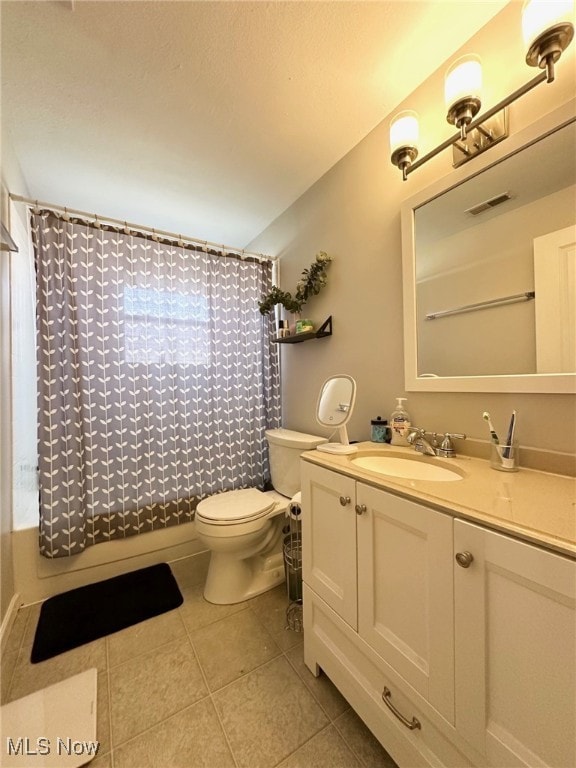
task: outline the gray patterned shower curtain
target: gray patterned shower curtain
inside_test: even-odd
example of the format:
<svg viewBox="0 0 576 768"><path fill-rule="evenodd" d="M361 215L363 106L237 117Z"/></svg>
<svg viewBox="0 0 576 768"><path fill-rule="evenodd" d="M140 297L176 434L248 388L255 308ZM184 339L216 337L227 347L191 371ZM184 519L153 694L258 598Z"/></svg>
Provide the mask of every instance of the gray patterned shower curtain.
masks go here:
<svg viewBox="0 0 576 768"><path fill-rule="evenodd" d="M40 552L49 558L75 555L90 545L191 521L198 500L213 492L252 486L262 487L269 476L264 430L280 424L278 352L272 341L271 319L258 313L258 300L272 288L272 263L183 245L67 217L46 210L31 213L37 282L38 429L40 496Z"/></svg>

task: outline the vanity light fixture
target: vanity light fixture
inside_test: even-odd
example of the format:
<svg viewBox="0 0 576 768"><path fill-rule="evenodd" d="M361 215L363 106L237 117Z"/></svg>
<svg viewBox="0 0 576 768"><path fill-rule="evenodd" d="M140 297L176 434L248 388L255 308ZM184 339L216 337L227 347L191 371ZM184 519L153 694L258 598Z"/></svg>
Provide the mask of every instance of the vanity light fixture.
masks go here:
<svg viewBox="0 0 576 768"><path fill-rule="evenodd" d="M463 142L466 138L466 129L479 110L481 105L482 70L480 59L474 55L469 55L455 61L446 73L444 87L447 112L447 121L460 129L460 137Z"/></svg>
<svg viewBox="0 0 576 768"><path fill-rule="evenodd" d="M390 138L391 162L404 172L406 172L418 155L419 126L417 114L415 112L407 110L396 115L390 126Z"/></svg>
<svg viewBox="0 0 576 768"><path fill-rule="evenodd" d="M555 64L574 37L574 0L525 0L522 10L522 28L524 41L527 49L526 62L529 66L539 67L543 71L523 86L512 93L482 115L477 116L481 106L482 69L479 57L472 55L463 57L452 64L446 73L445 84L445 98L447 110L447 121L457 127L459 131L416 162L418 154L418 124L416 112L403 111L392 119L390 126L391 163L401 169L404 181L409 174L448 147L453 147L453 166L457 167L500 142L508 136L507 107L542 82L553 82L555 75Z"/></svg>

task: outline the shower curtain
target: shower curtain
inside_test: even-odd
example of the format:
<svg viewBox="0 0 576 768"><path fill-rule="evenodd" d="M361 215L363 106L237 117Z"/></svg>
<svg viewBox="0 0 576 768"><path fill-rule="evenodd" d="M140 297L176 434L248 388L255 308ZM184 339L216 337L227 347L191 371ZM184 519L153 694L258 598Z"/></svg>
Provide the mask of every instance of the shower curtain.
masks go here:
<svg viewBox="0 0 576 768"><path fill-rule="evenodd" d="M198 500L215 492L253 486L263 487L269 477L264 429L280 426L278 353L270 317L260 315L257 303L272 285L272 262L180 244L43 210L31 213L37 282L38 431L40 498L40 552L50 558L74 555L94 544L191 521Z"/></svg>

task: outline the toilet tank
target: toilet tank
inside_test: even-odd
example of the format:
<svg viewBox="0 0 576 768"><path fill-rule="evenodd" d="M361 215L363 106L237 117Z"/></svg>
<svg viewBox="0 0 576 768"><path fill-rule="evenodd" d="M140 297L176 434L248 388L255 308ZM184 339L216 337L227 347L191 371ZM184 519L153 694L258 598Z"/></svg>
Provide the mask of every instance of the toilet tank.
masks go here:
<svg viewBox="0 0 576 768"><path fill-rule="evenodd" d="M269 453L271 477L273 488L282 495L290 498L300 491L300 455L305 451L314 449L317 445L327 442L326 438L294 431L282 428L266 430L265 434L269 445Z"/></svg>

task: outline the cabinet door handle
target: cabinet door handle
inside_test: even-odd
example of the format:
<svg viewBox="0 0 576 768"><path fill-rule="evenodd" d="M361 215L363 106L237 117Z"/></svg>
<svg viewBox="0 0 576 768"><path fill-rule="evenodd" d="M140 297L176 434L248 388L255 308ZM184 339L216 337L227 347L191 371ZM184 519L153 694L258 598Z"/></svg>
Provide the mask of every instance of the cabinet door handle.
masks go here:
<svg viewBox="0 0 576 768"><path fill-rule="evenodd" d="M404 717L391 702L391 691L386 687L384 687L382 697L382 699L386 705L399 720L410 730L421 729L421 723L417 718L413 716L411 721Z"/></svg>
<svg viewBox="0 0 576 768"><path fill-rule="evenodd" d="M474 559L473 555L468 551L458 552L455 556L456 561L461 567L465 568L469 568Z"/></svg>
<svg viewBox="0 0 576 768"><path fill-rule="evenodd" d="M355 507L356 514L359 515L363 514L367 509L366 505L364 504L360 505L358 503Z"/></svg>
<svg viewBox="0 0 576 768"><path fill-rule="evenodd" d="M351 502L351 498L348 496L340 496L339 499L341 505L344 506L345 506Z"/></svg>

